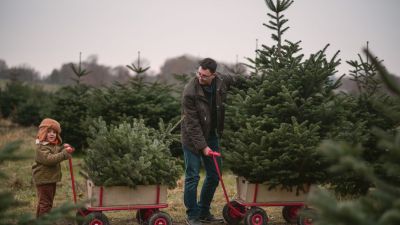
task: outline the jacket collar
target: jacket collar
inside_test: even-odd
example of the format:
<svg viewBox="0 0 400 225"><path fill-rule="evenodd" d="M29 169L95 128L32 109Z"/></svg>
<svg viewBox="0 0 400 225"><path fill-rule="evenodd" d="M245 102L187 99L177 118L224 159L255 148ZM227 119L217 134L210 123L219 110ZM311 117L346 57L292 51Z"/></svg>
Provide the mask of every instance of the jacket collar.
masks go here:
<svg viewBox="0 0 400 225"><path fill-rule="evenodd" d="M40 145L38 144L45 145L51 144L49 142L43 141L42 142L38 139L36 139L35 142L35 144Z"/></svg>
<svg viewBox="0 0 400 225"><path fill-rule="evenodd" d="M194 84L194 87L196 95L200 96L205 97L204 91L203 91L199 82L197 78L197 77L192 78L195 80L193 80ZM217 75L214 79L215 79L216 85L216 91L218 91L219 90L222 83L222 79L221 77Z"/></svg>

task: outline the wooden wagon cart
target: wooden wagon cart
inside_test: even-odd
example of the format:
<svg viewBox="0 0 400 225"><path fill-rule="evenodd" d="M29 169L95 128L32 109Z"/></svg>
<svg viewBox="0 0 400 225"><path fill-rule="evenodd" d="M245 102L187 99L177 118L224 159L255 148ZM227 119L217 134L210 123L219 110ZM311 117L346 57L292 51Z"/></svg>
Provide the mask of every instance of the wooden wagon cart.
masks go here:
<svg viewBox="0 0 400 225"><path fill-rule="evenodd" d="M168 207L167 200L167 186L161 185L139 185L135 188L131 188L126 186L113 186L109 187L97 186L87 177L86 183L88 202L85 207L78 210L76 214L78 224L89 225L110 225L109 221L107 217L103 212L108 211L131 210L136 210L136 218L139 224L144 225L172 225L172 219L168 213L160 211L160 209ZM75 187L75 181L73 171L72 159L69 159L69 165L74 203L77 204L77 199Z"/></svg>
<svg viewBox="0 0 400 225"><path fill-rule="evenodd" d="M237 191L237 197L233 200L230 201L228 196L216 158L221 154L215 151L212 155L223 190L224 196L227 202L224 207L222 213L225 220L229 225L235 225L244 220L244 225L266 225L268 222L268 217L266 211L260 207L279 206L283 206L282 213L284 219L290 224L295 223L299 225L312 225L312 219L299 214L300 210L311 210L305 203L309 191L312 186L308 186L304 187L304 192L297 193L293 191L288 191L277 187L270 190L269 186L265 184L250 183L244 177L237 177L236 181Z"/></svg>

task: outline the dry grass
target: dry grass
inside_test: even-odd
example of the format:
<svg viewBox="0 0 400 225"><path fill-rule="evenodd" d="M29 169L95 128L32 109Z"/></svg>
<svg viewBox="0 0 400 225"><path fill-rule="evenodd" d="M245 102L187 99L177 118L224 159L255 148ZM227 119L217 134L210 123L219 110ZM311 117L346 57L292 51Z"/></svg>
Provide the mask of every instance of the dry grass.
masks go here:
<svg viewBox="0 0 400 225"><path fill-rule="evenodd" d="M37 202L35 188L32 184L31 167L33 163L34 151L34 139L36 132L36 128L31 127L27 128L19 127L5 120L0 120L0 146L3 146L5 143L21 139L23 143L18 153L28 157L28 159L15 162L7 162L0 165L0 169L10 177L7 181L0 184L0 189L4 189L12 191L18 200L26 202L27 204L14 209L17 213L24 213L28 212L34 214ZM185 208L183 202L183 177L178 182L177 188L168 191L168 203L169 207L164 210L170 214L174 221L174 224L184 224L185 212ZM63 179L57 186L57 191L55 199L55 208L65 202L72 202L72 192L68 164L66 160L62 164ZM124 224L128 225L136 224L135 211L121 211L117 212L106 212L111 224ZM73 160L74 166L74 173L76 180L77 193L80 199L85 199L86 191L83 177L78 174L83 159L75 157ZM222 209L226 203L222 189L219 185L212 206L212 213L218 217L222 217ZM270 219L269 224L285 224L281 214L281 207L270 207L265 208ZM235 176L229 172L224 172L224 181L230 198L233 198L235 194Z"/></svg>

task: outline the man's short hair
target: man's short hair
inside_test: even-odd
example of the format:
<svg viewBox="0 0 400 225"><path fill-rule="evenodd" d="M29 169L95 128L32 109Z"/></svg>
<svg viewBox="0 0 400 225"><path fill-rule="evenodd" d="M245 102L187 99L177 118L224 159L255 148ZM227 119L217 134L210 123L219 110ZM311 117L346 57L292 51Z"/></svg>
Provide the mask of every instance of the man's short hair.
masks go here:
<svg viewBox="0 0 400 225"><path fill-rule="evenodd" d="M202 69L206 69L206 70L208 69L211 73L215 73L215 72L217 68L217 64L215 60L211 58L204 58L200 63L200 67L201 65Z"/></svg>

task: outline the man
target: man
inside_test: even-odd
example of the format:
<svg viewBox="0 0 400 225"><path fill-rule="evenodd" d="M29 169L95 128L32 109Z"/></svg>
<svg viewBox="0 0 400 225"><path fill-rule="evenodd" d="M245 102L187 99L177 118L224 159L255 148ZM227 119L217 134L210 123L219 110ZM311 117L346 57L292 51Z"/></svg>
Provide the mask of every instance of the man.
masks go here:
<svg viewBox="0 0 400 225"><path fill-rule="evenodd" d="M222 219L216 219L210 212L210 206L219 180L213 160L210 154L213 151L220 152L218 141L218 137L222 135L224 123L224 107L223 103L226 98L227 91L229 87L235 80L233 76L216 73L217 65L216 61L210 58L206 58L201 61L195 78L191 79L184 89L182 99L182 112L183 120L181 126L181 139L183 147L185 167L184 203L186 207L187 216L186 221L188 225L201 225L201 222L206 223L219 221L222 222ZM197 189L200 177L199 172L202 161L206 172L206 176L202 187L199 201L197 203ZM221 165L221 160L218 156L218 164Z"/></svg>

